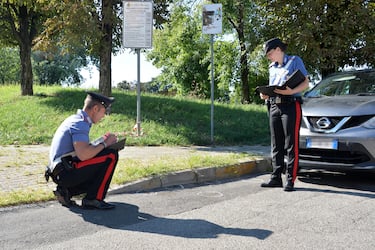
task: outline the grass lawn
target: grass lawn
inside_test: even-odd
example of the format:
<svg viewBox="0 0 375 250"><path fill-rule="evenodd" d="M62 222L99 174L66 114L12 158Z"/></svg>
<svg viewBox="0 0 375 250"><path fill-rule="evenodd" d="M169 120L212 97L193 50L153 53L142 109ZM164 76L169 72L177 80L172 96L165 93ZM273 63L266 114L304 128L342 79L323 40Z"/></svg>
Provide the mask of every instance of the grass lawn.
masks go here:
<svg viewBox="0 0 375 250"><path fill-rule="evenodd" d="M209 145L211 141L210 101L194 99L147 94L141 94L141 124L143 136L139 137L133 135L132 129L136 122L136 94L132 92L126 92L114 89L113 94L116 100L112 108L112 113L101 122L92 128L91 135L93 139L108 131L124 133L128 136L127 144L143 146L152 145ZM34 96L21 96L19 86L11 85L0 86L1 97L0 102L0 145L17 145L50 144L55 130L66 117L74 113L83 106L83 101L86 95L84 89L40 86L34 86ZM258 144L269 145L269 133L268 120L265 105L237 105L216 103L214 107L214 142L218 145L253 145Z"/></svg>

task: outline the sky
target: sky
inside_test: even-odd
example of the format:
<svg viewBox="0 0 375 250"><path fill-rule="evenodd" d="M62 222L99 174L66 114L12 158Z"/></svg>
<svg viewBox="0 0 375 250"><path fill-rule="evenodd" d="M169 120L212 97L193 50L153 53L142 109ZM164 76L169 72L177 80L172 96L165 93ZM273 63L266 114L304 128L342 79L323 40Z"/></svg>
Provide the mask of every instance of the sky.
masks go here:
<svg viewBox="0 0 375 250"><path fill-rule="evenodd" d="M129 82L133 81L137 81L137 55L127 50L120 54L112 57L112 86L116 86L117 83L126 80ZM159 75L161 71L152 65L152 63L146 61L144 53L141 53L140 60L140 82L146 82ZM90 69L85 69L81 71L81 74L84 79L84 83L80 86L83 88L98 88L99 82L99 71L94 67L90 67Z"/></svg>

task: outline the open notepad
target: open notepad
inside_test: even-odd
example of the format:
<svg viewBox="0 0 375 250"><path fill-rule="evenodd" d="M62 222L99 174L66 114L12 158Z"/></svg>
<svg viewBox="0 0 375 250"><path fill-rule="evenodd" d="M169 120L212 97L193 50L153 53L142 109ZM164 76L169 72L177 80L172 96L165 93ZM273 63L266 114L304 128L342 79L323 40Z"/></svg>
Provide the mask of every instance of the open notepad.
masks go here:
<svg viewBox="0 0 375 250"><path fill-rule="evenodd" d="M260 93L270 96L274 96L278 95L273 91L276 89L286 89L287 86L291 88L292 89L294 88L304 81L306 77L305 76L300 70L295 70L285 83L281 86L271 86L267 85L261 86L257 86L256 90L259 94Z"/></svg>
<svg viewBox="0 0 375 250"><path fill-rule="evenodd" d="M124 149L126 140L126 138L121 138L123 139L120 139L115 143L107 147L113 149L120 150Z"/></svg>
<svg viewBox="0 0 375 250"><path fill-rule="evenodd" d="M119 150L120 150L124 149L126 140L126 138L122 138L120 139L115 143L108 146L108 148ZM103 138L101 137L91 142L91 143L89 144L96 145L100 144L103 140Z"/></svg>

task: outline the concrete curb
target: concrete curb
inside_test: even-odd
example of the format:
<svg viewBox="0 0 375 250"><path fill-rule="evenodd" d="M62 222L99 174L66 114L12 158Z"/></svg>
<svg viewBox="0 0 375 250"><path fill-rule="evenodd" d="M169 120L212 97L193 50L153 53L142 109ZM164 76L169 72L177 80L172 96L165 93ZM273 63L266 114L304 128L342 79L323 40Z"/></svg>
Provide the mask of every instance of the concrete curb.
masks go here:
<svg viewBox="0 0 375 250"><path fill-rule="evenodd" d="M264 158L251 161L247 161L232 165L220 167L210 167L180 171L159 176L155 176L128 183L120 187L109 190L108 194L117 194L147 191L154 189L162 188L179 185L196 184L212 181L240 177L246 175L271 171L271 165L270 158Z"/></svg>

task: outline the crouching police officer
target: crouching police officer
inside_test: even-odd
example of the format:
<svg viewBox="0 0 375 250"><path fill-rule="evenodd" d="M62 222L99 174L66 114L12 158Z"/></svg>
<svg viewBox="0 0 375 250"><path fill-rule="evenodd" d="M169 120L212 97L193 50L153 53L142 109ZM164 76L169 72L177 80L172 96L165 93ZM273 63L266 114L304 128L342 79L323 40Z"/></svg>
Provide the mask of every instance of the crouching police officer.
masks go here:
<svg viewBox="0 0 375 250"><path fill-rule="evenodd" d="M91 126L99 122L106 114L115 98L105 96L92 92L88 92L82 110L78 110L77 113L65 119L56 131L53 138L50 150L49 159L49 165L46 171L46 177L51 176L57 187L54 193L58 201L64 206L68 207L76 203L70 199L75 195L86 194L82 201L82 208L110 209L114 208L114 205L104 201L108 189L116 166L118 161L118 150L108 148L108 146L117 142L117 136L111 133L104 135L101 143L96 145L91 144L89 138L89 134Z"/></svg>

